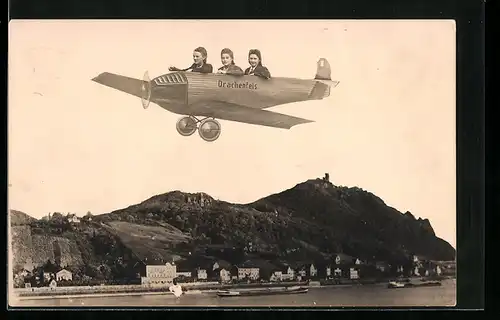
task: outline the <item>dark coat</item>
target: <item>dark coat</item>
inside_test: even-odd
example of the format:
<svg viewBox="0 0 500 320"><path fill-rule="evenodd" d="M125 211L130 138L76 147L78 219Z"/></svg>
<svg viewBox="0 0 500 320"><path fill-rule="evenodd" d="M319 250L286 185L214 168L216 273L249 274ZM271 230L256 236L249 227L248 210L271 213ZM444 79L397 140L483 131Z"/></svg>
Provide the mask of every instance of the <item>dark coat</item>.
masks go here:
<svg viewBox="0 0 500 320"><path fill-rule="evenodd" d="M172 71L184 71L191 70L192 72L207 73L211 73L213 72L213 68L211 64L205 63L207 64L204 64L200 67L194 63L189 67L184 69L179 69L175 67L170 68L169 70Z"/></svg>
<svg viewBox="0 0 500 320"><path fill-rule="evenodd" d="M224 66L219 68L218 71L226 70L226 74L231 75L244 75L244 71L239 67L233 64L232 64L227 67Z"/></svg>
<svg viewBox="0 0 500 320"><path fill-rule="evenodd" d="M250 73L251 67L248 67L245 71L245 75L253 75L261 77L267 79L271 78L271 76L270 72L266 67L258 64L252 73Z"/></svg>

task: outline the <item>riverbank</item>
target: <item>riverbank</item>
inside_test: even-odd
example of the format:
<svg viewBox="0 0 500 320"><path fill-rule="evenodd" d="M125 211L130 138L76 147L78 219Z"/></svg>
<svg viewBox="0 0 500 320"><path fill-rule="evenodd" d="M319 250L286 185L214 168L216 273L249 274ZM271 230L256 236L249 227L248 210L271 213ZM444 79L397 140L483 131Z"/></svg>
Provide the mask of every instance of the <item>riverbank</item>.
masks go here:
<svg viewBox="0 0 500 320"><path fill-rule="evenodd" d="M16 299L21 301L40 300L63 299L97 298L116 297L150 296L157 296L161 295L172 300L176 298L174 294L167 290L159 292L144 291L138 292L95 293L84 293L80 294L70 293L56 293L52 292L42 295L24 295L22 296L16 295ZM183 293L188 296L197 295L209 296L211 295L215 296L220 289L208 289L206 290L189 290ZM311 289L324 289L338 287L338 288L343 288L355 286L352 284L343 284L345 285L329 286L301 286ZM238 288L241 290L250 290L253 288ZM268 288L271 286L263 286L262 287ZM377 285L382 285L381 283Z"/></svg>
<svg viewBox="0 0 500 320"><path fill-rule="evenodd" d="M129 285L127 286L100 286L94 287L90 286L84 287L29 288L15 289L13 293L19 299L24 300L55 299L62 298L67 299L93 297L111 297L130 296L153 295L163 295L174 298L175 297L169 290L168 286L155 286ZM386 286L389 280L387 279L379 279L377 280L353 281L343 281L338 283L328 282L293 282L271 283L230 284L202 283L204 284L182 284L185 295L210 294L214 294L219 290L246 290L256 288L269 288L298 286L307 287L311 289L328 288L343 288L357 286Z"/></svg>

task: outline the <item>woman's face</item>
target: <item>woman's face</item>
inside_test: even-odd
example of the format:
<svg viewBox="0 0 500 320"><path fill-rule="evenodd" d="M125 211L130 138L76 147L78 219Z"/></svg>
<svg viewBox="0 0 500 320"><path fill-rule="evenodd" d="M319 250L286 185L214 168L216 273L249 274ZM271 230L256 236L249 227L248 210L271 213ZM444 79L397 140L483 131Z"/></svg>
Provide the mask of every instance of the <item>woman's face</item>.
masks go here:
<svg viewBox="0 0 500 320"><path fill-rule="evenodd" d="M193 54L193 59L195 64L199 64L198 65L202 63L204 58L200 52L194 51Z"/></svg>
<svg viewBox="0 0 500 320"><path fill-rule="evenodd" d="M249 57L249 62L252 67L254 67L259 63L259 59L257 55L255 54L251 54Z"/></svg>
<svg viewBox="0 0 500 320"><path fill-rule="evenodd" d="M230 64L231 64L232 60L231 56L229 54L225 53L221 55L221 61L224 66L226 66Z"/></svg>

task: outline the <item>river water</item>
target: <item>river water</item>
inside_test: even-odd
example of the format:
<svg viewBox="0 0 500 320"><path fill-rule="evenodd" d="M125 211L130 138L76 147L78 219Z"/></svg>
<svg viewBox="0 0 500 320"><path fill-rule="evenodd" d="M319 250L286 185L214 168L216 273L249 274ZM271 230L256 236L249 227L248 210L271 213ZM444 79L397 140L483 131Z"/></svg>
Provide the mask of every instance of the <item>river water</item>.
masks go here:
<svg viewBox="0 0 500 320"><path fill-rule="evenodd" d="M384 284L359 286L337 286L312 288L305 294L244 297L229 297L221 298L212 293L184 295L177 299L172 294L99 297L44 299L38 300L23 300L15 302L15 306L34 307L146 307L246 307L270 306L275 307L301 307L305 306L316 307L390 307L395 306L404 307L427 306L454 306L456 301L456 286L454 280L442 281L442 286L398 289L388 289Z"/></svg>

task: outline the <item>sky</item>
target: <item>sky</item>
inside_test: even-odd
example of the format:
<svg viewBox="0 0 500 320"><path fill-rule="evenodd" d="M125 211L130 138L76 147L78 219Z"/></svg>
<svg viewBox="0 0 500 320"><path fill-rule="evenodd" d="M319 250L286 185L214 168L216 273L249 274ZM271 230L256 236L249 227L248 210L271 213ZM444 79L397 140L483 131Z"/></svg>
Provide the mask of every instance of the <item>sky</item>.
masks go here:
<svg viewBox="0 0 500 320"><path fill-rule="evenodd" d="M215 21L108 21L72 20L56 21L10 21L9 36L9 139L9 207L39 218L53 211L102 214L138 203L154 195L175 190L187 192L205 192L217 199L238 203L247 203L290 188L306 180L322 177L327 171L334 185L357 186L373 193L401 212L410 211L415 216L429 219L437 235L455 246L456 230L455 137L455 23L451 20L405 20ZM186 67L192 64L192 50L202 45L208 50L208 61L217 69L220 65L220 49L230 47L235 54L235 62L244 69L248 66L247 53L250 48L261 49L263 62L274 77L314 78L317 60L324 56L332 67L332 79L340 82L327 99L282 105L270 110L316 121L285 130L219 120L223 130L218 141L206 143L197 135L181 137L174 126L180 117L153 104L145 111L142 107L140 99L93 82L92 78L105 71L141 79L146 70L154 77L168 72L168 66Z"/></svg>

